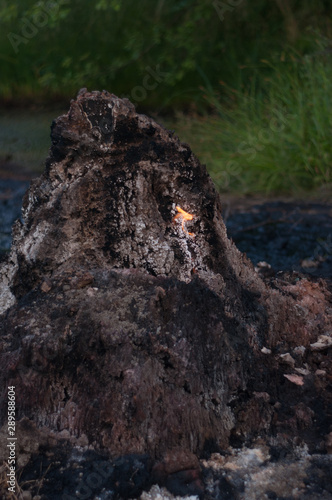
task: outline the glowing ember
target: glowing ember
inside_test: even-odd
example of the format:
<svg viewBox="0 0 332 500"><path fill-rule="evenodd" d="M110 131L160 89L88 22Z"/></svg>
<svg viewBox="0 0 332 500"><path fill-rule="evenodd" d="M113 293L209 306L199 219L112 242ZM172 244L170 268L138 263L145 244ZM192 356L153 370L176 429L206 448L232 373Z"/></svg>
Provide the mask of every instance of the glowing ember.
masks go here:
<svg viewBox="0 0 332 500"><path fill-rule="evenodd" d="M186 221L191 221L193 218L195 216L186 212L178 206L176 206L176 208L179 213L173 218L173 222L174 222L178 219L181 221L182 225L182 229L184 232L184 233L189 235L190 236L195 237L195 234L187 231L185 224Z"/></svg>

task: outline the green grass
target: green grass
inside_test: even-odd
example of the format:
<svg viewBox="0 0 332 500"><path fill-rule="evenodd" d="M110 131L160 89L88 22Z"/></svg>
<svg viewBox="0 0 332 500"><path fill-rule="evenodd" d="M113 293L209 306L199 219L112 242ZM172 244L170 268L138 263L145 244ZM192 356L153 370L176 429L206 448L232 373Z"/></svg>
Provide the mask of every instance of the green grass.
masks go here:
<svg viewBox="0 0 332 500"><path fill-rule="evenodd" d="M220 192L243 193L293 194L315 192L323 187L332 188L332 62L330 41L325 44L310 56L301 56L293 52L277 61L261 61L259 71L252 72L251 84L239 90L220 82L218 90L207 82L205 93L206 107L214 113L198 114L178 114L176 119L166 121L166 126L175 130L182 140L189 143L201 162L205 163ZM52 120L60 114L59 109L46 113L23 112L19 113L9 112L0 117L0 158L7 158L36 172L42 171L50 143L49 134Z"/></svg>
<svg viewBox="0 0 332 500"><path fill-rule="evenodd" d="M220 191L235 191L245 193L283 193L294 194L302 190L311 191L323 186L332 185L332 66L331 55L327 50L318 55L275 64L265 62L271 69L270 77L259 84L259 91L253 82L250 92L233 90L224 86L221 98L210 92L206 96L209 103L214 106L215 113L210 116L193 119L180 114L173 127L181 138L190 144L201 161L207 164L208 169Z"/></svg>

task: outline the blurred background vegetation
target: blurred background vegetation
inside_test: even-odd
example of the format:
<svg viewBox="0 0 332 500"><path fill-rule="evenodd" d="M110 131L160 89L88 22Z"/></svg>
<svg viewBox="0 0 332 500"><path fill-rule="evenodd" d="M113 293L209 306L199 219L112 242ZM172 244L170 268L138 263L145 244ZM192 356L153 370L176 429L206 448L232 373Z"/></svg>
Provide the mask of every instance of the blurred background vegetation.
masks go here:
<svg viewBox="0 0 332 500"><path fill-rule="evenodd" d="M221 191L248 193L266 192L295 194L303 190L309 192L332 184L332 4L331 0L158 0L99 0L92 2L81 0L0 0L0 113L0 156L39 169L47 153L50 120L56 116L53 107L66 110L69 102L81 87L108 91L130 98L140 112L152 114L189 143L202 162L206 163L210 172Z"/></svg>

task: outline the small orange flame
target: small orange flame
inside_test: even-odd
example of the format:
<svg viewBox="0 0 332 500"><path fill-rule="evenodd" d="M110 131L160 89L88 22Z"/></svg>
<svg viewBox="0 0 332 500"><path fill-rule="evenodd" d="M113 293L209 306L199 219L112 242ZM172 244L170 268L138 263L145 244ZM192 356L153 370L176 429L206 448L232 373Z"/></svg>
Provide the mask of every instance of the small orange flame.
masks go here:
<svg viewBox="0 0 332 500"><path fill-rule="evenodd" d="M180 219L182 223L182 230L187 234L190 236L195 237L195 234L187 231L185 224L186 221L191 221L194 217L194 215L188 213L178 206L176 206L177 211L180 212L173 218L173 222L174 224L175 220Z"/></svg>

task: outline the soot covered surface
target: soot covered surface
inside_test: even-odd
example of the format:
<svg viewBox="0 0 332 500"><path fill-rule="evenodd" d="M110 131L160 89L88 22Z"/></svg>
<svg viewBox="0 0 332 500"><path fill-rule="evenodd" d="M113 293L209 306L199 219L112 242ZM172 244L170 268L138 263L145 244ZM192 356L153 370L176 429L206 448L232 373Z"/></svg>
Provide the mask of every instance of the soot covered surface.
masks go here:
<svg viewBox="0 0 332 500"><path fill-rule="evenodd" d="M233 208L229 211L226 206L224 210L224 217L229 237L231 237L241 251L245 252L255 265L263 261L271 265L272 271L296 271L322 277L331 278L332 274L332 206L325 203L297 201L285 201L274 200L245 207L238 206L241 202L233 204Z"/></svg>
<svg viewBox="0 0 332 500"><path fill-rule="evenodd" d="M280 451L289 448L295 477L291 487L300 491L304 480L300 461L311 461L316 454L328 454L331 447L331 295L323 280L309 280L304 276L265 284L251 264L227 237L221 214L222 201L206 171L184 143L144 115L138 115L130 103L106 92L88 92L83 88L67 113L56 120L52 127L52 145L44 174L33 183L24 200L22 221L16 223L11 251L1 266L0 376L2 388L15 385L17 397L18 464L26 481L40 483L44 476L61 485L61 470L71 471L75 481L86 470L91 485L102 480L94 474L88 451L101 455L109 464L109 479L92 492L95 498L128 498L149 487L150 480L179 494L196 493L222 499L225 491L237 498L255 498L257 467L267 465L260 481L265 496L290 497L288 485L278 490L280 472L288 469ZM194 216L187 231L174 221L178 205ZM122 475L129 484L142 477L137 491L117 490ZM5 395L3 391L0 412L3 423L0 443L5 442ZM50 486L45 478L38 490L48 498ZM62 485L69 492L74 485L66 475ZM79 449L81 459L70 460ZM272 460L279 454L276 472ZM203 470L218 470L218 477Z"/></svg>

